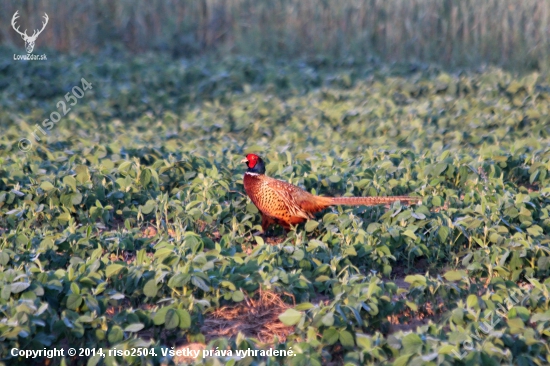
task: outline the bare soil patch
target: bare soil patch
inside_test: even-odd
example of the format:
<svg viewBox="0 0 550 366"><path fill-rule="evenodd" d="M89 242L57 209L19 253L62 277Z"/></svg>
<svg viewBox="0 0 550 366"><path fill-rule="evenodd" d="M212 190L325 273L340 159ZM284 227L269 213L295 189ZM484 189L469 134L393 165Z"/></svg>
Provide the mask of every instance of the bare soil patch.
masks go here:
<svg viewBox="0 0 550 366"><path fill-rule="evenodd" d="M284 342L289 334L294 333L294 327L290 327L283 324L278 317L287 309L291 306L283 301L279 294L269 291L258 291L256 294L257 299L246 296L243 301L235 305L222 307L207 316L203 325L201 331L206 337L207 341L219 337L235 337L240 332L249 337L254 337L265 343L274 343L276 337L278 342Z"/></svg>

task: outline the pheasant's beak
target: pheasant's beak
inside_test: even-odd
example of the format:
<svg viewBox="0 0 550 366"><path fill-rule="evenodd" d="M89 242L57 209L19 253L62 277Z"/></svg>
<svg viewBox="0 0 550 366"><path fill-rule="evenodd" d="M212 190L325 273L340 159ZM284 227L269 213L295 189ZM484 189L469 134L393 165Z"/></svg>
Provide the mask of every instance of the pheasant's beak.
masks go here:
<svg viewBox="0 0 550 366"><path fill-rule="evenodd" d="M241 160L241 163L248 163L248 159L246 158L245 158Z"/></svg>

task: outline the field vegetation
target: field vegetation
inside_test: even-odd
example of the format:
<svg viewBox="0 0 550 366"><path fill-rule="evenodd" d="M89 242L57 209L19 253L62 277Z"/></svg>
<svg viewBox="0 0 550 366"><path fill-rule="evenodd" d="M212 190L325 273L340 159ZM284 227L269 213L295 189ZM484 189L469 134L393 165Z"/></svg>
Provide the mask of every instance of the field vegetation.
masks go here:
<svg viewBox="0 0 550 366"><path fill-rule="evenodd" d="M291 365L546 365L550 363L550 151L549 2L543 0L387 1L168 1L46 1L2 2L1 23L5 25L19 8L23 27L30 29L46 11L51 21L36 43L35 53L47 53L48 61L13 61L13 53L24 53L22 39L10 28L0 30L0 365ZM321 195L381 196L411 194L420 200L409 208L396 203L388 207L335 207L285 233L279 226L260 236L260 214L243 191L244 164L239 163L246 153L257 153L267 161L267 174ZM11 352L54 348L90 350L82 355L31 359ZM140 347L148 354L130 353Z"/></svg>
<svg viewBox="0 0 550 366"><path fill-rule="evenodd" d="M167 0L129 0L113 1L91 0L67 3L59 0L33 0L27 1L3 0L0 23L8 25L15 11L20 10L22 29L40 25L44 11L52 17L48 25L36 44L69 53L98 52L110 47L138 52L152 51L186 58L210 54L293 59L300 57L313 57L363 62L382 61L399 62L408 61L434 63L448 67L479 67L490 64L502 66L516 70L548 70L550 66L550 3L546 0L351 0L328 1L324 0L205 0L189 1ZM21 39L10 27L0 29L0 43L19 47Z"/></svg>
<svg viewBox="0 0 550 366"><path fill-rule="evenodd" d="M398 365L437 364L546 364L549 359L550 219L548 215L550 169L549 128L550 86L547 78L533 72L520 77L492 67L481 73L448 74L438 69L321 66L303 62L274 63L243 57L190 62L163 60L150 56L117 58L64 56L48 63L6 64L0 75L0 122L4 130L0 138L0 288L0 356L6 366L25 360L10 355L10 349L42 349L55 345L123 350L139 346L154 347L157 357L64 358L62 364L156 364L186 360L162 356L162 349L193 347L216 349L292 349L296 356L283 358L251 356L239 361L222 357L197 360L209 364L385 364ZM266 158L268 174L326 195L416 195L423 203L413 206L333 208L287 234L277 228L266 237L258 236L260 215L242 191L243 164L239 163L245 152L257 152ZM56 109L56 103L84 77L92 85L75 107L38 142L30 132ZM27 137L34 144L27 153L18 149L18 139Z"/></svg>

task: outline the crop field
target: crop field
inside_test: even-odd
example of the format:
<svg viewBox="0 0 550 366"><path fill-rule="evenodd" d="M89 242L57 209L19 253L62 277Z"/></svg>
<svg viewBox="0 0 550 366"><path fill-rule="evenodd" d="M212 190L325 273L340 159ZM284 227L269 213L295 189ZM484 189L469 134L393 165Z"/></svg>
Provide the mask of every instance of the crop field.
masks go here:
<svg viewBox="0 0 550 366"><path fill-rule="evenodd" d="M411 64L377 65L326 62L322 59L284 62L233 56L221 60L203 56L191 62L150 55L102 54L95 56L59 56L46 63L0 63L0 364L75 365L488 365L546 365L550 363L550 115L550 78L536 73L516 74L490 67L468 72L448 73L437 68ZM277 225L261 236L260 214L243 190L244 155L255 152L267 161L267 174L326 196L418 196L420 203L411 206L333 207L287 232ZM25 358L24 351L55 348L80 350L73 356Z"/></svg>

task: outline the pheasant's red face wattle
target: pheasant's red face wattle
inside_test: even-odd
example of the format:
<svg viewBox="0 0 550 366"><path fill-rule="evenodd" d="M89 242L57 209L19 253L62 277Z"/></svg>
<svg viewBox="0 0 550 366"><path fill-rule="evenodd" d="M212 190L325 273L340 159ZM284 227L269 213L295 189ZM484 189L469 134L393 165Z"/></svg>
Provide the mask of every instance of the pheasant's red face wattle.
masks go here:
<svg viewBox="0 0 550 366"><path fill-rule="evenodd" d="M247 164L249 168L253 169L257 163L259 159L259 158L257 155L253 154L248 154L246 157L247 162L248 162Z"/></svg>

